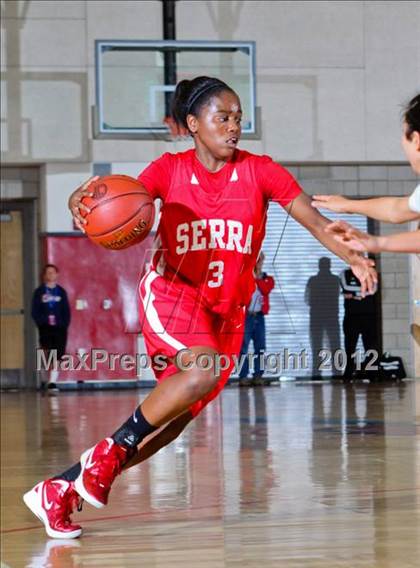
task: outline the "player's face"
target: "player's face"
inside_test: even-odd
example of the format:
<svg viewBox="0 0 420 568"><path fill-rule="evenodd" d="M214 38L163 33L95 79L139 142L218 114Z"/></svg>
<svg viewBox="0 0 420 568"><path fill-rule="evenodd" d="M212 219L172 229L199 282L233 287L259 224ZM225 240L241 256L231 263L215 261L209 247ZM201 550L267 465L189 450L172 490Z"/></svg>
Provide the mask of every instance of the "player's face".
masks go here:
<svg viewBox="0 0 420 568"><path fill-rule="evenodd" d="M416 174L420 174L420 133L415 131L411 135L409 139L406 134L408 126L404 122L401 143L405 154L410 163L411 166Z"/></svg>
<svg viewBox="0 0 420 568"><path fill-rule="evenodd" d="M190 129L194 134L194 139L197 146L204 148L211 153L213 157L219 160L229 160L233 155L241 136L241 126L242 112L239 98L233 93L229 91L224 91L216 96L212 97L207 105L202 108L198 116L188 115L188 121Z"/></svg>

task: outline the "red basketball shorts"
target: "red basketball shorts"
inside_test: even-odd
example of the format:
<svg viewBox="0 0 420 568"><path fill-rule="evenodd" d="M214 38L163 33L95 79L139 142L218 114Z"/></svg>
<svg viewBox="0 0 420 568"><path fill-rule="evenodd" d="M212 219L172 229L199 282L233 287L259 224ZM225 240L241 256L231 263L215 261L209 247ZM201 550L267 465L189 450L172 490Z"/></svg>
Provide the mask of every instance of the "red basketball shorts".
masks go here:
<svg viewBox="0 0 420 568"><path fill-rule="evenodd" d="M140 322L148 354L151 359L156 378L159 382L180 370L174 362L168 361L165 368L155 362L158 355L173 360L179 351L198 346L207 346L229 357L229 367L221 371L219 382L213 390L190 408L194 417L212 400L219 394L226 384L234 366L232 355L238 356L241 348L244 330L245 309L237 309L229 320L223 318L207 309L203 304L196 289L186 284L170 282L152 269L142 278L139 286L140 304Z"/></svg>

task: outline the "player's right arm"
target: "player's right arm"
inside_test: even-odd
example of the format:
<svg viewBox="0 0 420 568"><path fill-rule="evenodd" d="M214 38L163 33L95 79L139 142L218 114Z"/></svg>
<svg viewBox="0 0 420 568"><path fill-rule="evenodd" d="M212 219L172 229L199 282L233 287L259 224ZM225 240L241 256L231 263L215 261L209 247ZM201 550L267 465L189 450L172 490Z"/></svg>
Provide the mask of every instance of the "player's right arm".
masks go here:
<svg viewBox="0 0 420 568"><path fill-rule="evenodd" d="M362 295L373 290L377 277L374 267L374 262L366 258L360 253L350 250L341 243L337 242L331 234L326 233L324 229L331 222L311 207L311 198L305 194L291 174L267 157L263 156L259 160L257 166L257 177L267 198L277 202L284 207L287 212L329 250L349 264L354 274L362 282Z"/></svg>
<svg viewBox="0 0 420 568"><path fill-rule="evenodd" d="M85 182L70 195L68 202L68 206L70 210L73 217L74 222L79 229L83 232L85 232L84 226L88 221L82 216L82 212L89 213L90 209L81 201L85 197L92 197L93 193L88 189L91 183L99 179L99 176L93 176Z"/></svg>
<svg viewBox="0 0 420 568"><path fill-rule="evenodd" d="M361 214L383 222L396 223L402 223L415 220L419 218L419 214L411 209L409 205L410 196L402 197L381 197L361 200L351 199L338 195L314 195L311 203L314 208L319 209L326 209L334 212L341 213Z"/></svg>
<svg viewBox="0 0 420 568"><path fill-rule="evenodd" d="M159 198L164 201L170 182L174 160L174 156L166 152L163 156L153 162L138 176L138 180L154 199ZM93 195L89 188L91 184L99 179L99 176L92 176L71 194L68 202L68 206L72 214L76 226L84 233L87 220L83 215L89 213L90 209L83 202L83 197L92 197Z"/></svg>
<svg viewBox="0 0 420 568"><path fill-rule="evenodd" d="M99 176L92 176L71 194L68 202L68 206L71 212L75 225L83 232L85 232L85 226L87 223L87 219L82 215L90 212L89 207L83 203L83 197L92 197L93 195L92 191L90 191L90 185L101 177ZM155 192L149 190L145 183L141 180L139 175L138 181L143 185L143 187L151 193L152 197L156 198Z"/></svg>

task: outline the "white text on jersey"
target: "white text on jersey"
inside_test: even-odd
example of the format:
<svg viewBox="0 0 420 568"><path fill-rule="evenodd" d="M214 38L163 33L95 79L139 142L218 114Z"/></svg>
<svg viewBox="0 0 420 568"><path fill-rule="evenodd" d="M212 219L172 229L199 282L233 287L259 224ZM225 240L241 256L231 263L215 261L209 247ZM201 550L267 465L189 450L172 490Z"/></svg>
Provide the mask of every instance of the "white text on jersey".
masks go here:
<svg viewBox="0 0 420 568"><path fill-rule="evenodd" d="M202 219L193 221L189 223L183 223L177 226L177 242L176 253L180 255L190 251L196 251L210 249L221 249L229 251L237 251L243 254L252 254L251 246L252 242L253 226L249 225L245 237L243 224L239 221L218 219Z"/></svg>

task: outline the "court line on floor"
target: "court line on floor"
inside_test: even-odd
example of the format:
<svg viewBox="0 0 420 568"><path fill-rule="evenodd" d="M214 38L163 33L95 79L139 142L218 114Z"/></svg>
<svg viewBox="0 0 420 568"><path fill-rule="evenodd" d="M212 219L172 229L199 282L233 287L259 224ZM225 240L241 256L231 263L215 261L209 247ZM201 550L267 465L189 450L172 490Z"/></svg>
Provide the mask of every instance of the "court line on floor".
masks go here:
<svg viewBox="0 0 420 568"><path fill-rule="evenodd" d="M79 522L88 523L101 521L114 520L144 516L167 515L170 513L174 513L174 509L167 509L169 510L129 513L121 515L112 515L105 517L99 517L84 519ZM377 490L360 490L356 495L376 493L375 494L395 492L415 492L420 491L420 487L416 487L412 488L401 488ZM43 527L39 525L32 525L28 527L20 527L0 530L0 534L7 534L42 529ZM208 508L220 507L219 503L202 507L183 509L185 511L199 511ZM241 501L240 505L258 505L261 501ZM195 519L185 519L185 522L191 521ZM215 517L207 517L207 520L214 518Z"/></svg>

